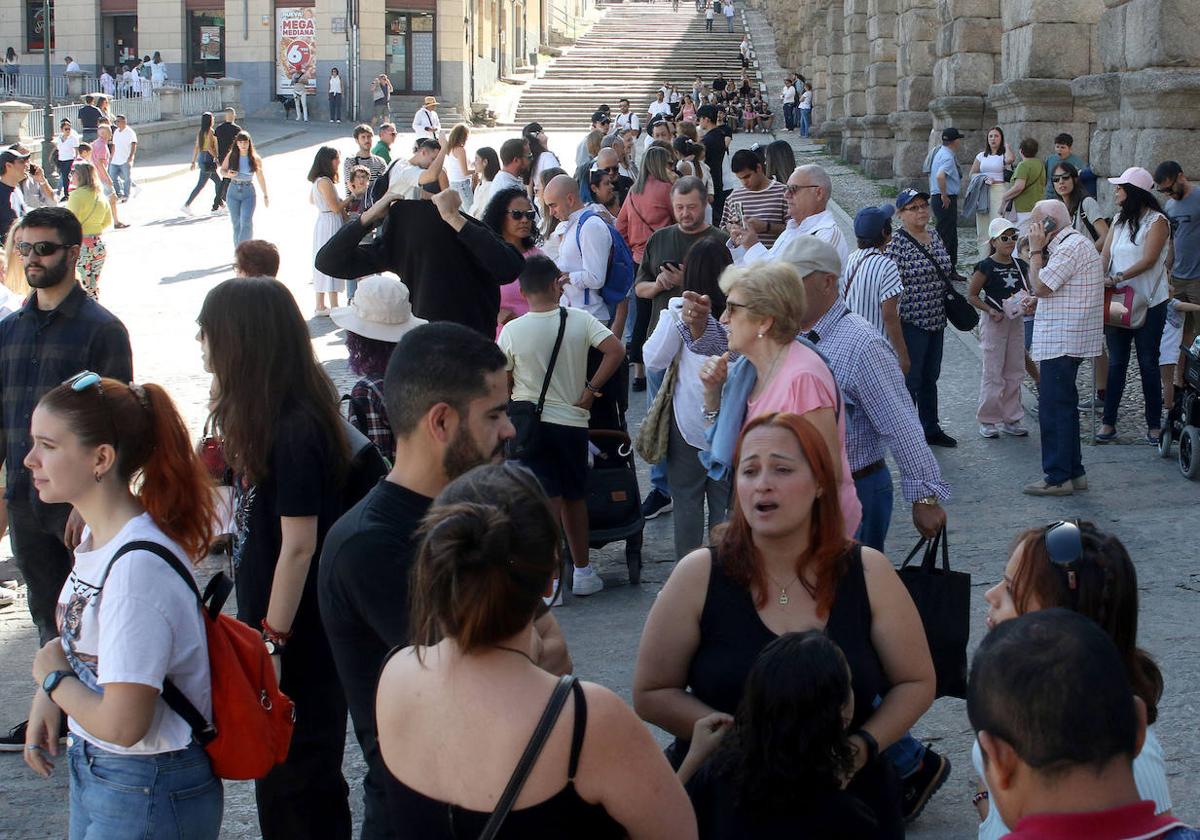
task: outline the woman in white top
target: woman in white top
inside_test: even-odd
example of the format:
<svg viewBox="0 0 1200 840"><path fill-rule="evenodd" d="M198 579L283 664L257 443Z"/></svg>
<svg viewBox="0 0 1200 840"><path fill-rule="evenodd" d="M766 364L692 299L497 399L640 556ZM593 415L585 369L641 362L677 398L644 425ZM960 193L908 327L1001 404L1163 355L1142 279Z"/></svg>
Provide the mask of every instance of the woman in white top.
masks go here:
<svg viewBox="0 0 1200 840"><path fill-rule="evenodd" d="M463 123L458 123L451 130L448 136L447 153L445 159L445 166L450 188L459 193L462 199L461 207L468 208L472 206L473 196L472 178L475 173L469 166L465 148L469 135L469 127Z"/></svg>
<svg viewBox="0 0 1200 840"><path fill-rule="evenodd" d="M801 93L798 107L800 119L801 137L808 137L811 125L811 120L813 104L813 87L811 83L805 83L803 92Z"/></svg>
<svg viewBox="0 0 1200 840"><path fill-rule="evenodd" d="M58 605L60 637L48 641L35 658L32 675L38 684L26 733L25 761L38 775L49 779L58 755L60 715L66 713L71 736L67 750L70 784L70 838L218 837L224 792L189 725L160 696L167 679L210 721L212 717L211 682L205 626L191 578L190 566L208 552L215 506L209 478L190 444L187 427L166 392L157 385L136 386L84 371L44 395L31 417L32 448L25 460L42 503L69 503L86 525ZM120 553L134 541L153 542L175 557L177 564L143 549Z"/></svg>
<svg viewBox="0 0 1200 840"><path fill-rule="evenodd" d="M992 220L1002 216L1002 197L1006 188L1005 170L1013 165L1015 159L1012 151L1006 142L1002 129L998 126L994 126L988 130L986 148L976 155L970 171L970 177L980 174L985 174L988 192L988 211L976 213L977 240L980 259L987 258L990 246L989 228Z"/></svg>
<svg viewBox="0 0 1200 840"><path fill-rule="evenodd" d="M1017 537L1000 582L986 592L988 630L1002 622L1041 609L1064 608L1079 612L1096 622L1113 639L1125 664L1126 675L1135 694L1145 703L1148 725L1144 747L1133 763L1134 777L1141 799L1155 801L1155 813L1164 814L1172 810L1163 751L1153 728L1164 686L1161 672L1151 657L1137 646L1138 598L1137 577L1134 565L1121 541L1087 521L1058 522L1046 527L1027 530ZM982 757L977 740L971 757L980 781L975 801L982 820L978 840L996 840L1010 834L997 809L993 808L983 778Z"/></svg>
<svg viewBox="0 0 1200 840"><path fill-rule="evenodd" d="M1124 392L1131 345L1136 347L1145 405L1146 441L1156 446L1161 432L1162 392L1157 366L1169 295L1166 263L1169 249L1169 224L1153 194L1154 182L1149 172L1139 167L1131 167L1120 176L1108 180L1115 185L1114 200L1120 210L1105 239L1101 258L1106 270L1105 285L1119 291L1130 288L1147 301L1144 323L1136 329L1105 327L1109 362L1102 425L1095 438L1102 442L1115 439L1117 410Z"/></svg>
<svg viewBox="0 0 1200 840"><path fill-rule="evenodd" d="M61 190L64 198L70 194L70 175L77 153L78 145L81 140L80 135L74 132L70 120L64 118L60 124L60 134L52 138L52 142L56 149L56 162L59 173Z"/></svg>
<svg viewBox="0 0 1200 840"><path fill-rule="evenodd" d="M657 325L643 346L643 361L647 370L664 370L677 363L665 465L674 504L674 546L677 559L708 543L706 536L714 526L725 521L730 492L729 481L710 478L698 455L707 449L704 410L704 388L700 378L701 369L711 356L720 356L728 350L727 332L718 322L725 308L725 296L717 283L721 273L733 263L728 247L716 239L700 238L686 254L682 290L709 297L712 311L703 330L699 335L682 321L682 310L687 304L682 297L672 298L666 308L661 311ZM708 524L705 528L705 503L707 499Z"/></svg>
<svg viewBox="0 0 1200 840"><path fill-rule="evenodd" d="M337 67L332 67L328 81L329 121L341 123L343 93L342 82L340 71Z"/></svg>
<svg viewBox="0 0 1200 840"><path fill-rule="evenodd" d="M312 183L309 202L316 206L318 213L313 232L313 257L341 227L346 220L337 186L340 156L336 149L323 145L316 154L307 179ZM328 317L331 309L339 306L338 296L345 288L345 281L323 273L313 268L313 279L315 298L314 317ZM329 307L325 305L325 294L329 294Z"/></svg>
<svg viewBox="0 0 1200 840"><path fill-rule="evenodd" d="M521 135L529 142L531 158L534 161L529 180L532 196L540 196L542 187L542 180L540 176L543 171L550 168L560 168L561 164L558 158L548 148L548 137L539 123L534 122L525 126Z"/></svg>
<svg viewBox="0 0 1200 840"><path fill-rule="evenodd" d="M464 211L477 218L481 218L486 210L494 188L493 180L499 172L501 167L498 155L495 149L488 147L481 147L477 151L473 161L472 178L474 183L471 203L464 206Z"/></svg>

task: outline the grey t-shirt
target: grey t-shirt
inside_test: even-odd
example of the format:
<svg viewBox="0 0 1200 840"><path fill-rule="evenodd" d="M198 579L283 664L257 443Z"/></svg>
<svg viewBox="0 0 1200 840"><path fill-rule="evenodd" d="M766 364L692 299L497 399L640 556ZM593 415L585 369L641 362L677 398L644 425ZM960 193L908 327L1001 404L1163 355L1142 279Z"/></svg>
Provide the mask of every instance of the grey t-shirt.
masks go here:
<svg viewBox="0 0 1200 840"><path fill-rule="evenodd" d="M1166 202L1165 210L1174 232L1175 258L1172 276L1182 279L1200 279L1200 189L1193 188L1182 200L1171 199Z"/></svg>

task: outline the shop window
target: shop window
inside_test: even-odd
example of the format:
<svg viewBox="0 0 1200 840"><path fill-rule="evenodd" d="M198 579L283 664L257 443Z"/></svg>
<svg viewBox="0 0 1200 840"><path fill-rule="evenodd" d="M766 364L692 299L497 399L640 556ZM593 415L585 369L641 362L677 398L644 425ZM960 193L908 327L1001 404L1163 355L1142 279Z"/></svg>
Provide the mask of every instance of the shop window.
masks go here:
<svg viewBox="0 0 1200 840"><path fill-rule="evenodd" d="M387 12L386 18L387 36L385 70L393 84L395 93L433 93L436 89L436 15L431 12L417 11Z"/></svg>
<svg viewBox="0 0 1200 840"><path fill-rule="evenodd" d="M38 0L27 0L26 9L26 52L41 52L45 46L45 35L47 28L47 23L45 19L46 6ZM49 25L51 51L55 49L55 29L53 25L54 8L52 1L49 5L51 17Z"/></svg>
<svg viewBox="0 0 1200 840"><path fill-rule="evenodd" d="M195 78L210 79L217 79L225 76L225 19L223 13L214 12L209 10L192 10L189 15L189 64L187 82L192 82Z"/></svg>

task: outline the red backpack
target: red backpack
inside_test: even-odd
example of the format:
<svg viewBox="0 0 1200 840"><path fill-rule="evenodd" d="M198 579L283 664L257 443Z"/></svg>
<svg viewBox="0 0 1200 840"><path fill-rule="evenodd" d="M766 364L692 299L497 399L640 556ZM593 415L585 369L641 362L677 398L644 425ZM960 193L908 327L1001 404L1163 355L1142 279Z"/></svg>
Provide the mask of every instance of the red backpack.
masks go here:
<svg viewBox="0 0 1200 840"><path fill-rule="evenodd" d="M191 573L174 553L162 545L147 541L133 541L117 551L108 567L126 553L137 550L153 553L165 561L184 579L195 594L204 618L210 666L213 719L211 724L169 679L164 679L162 693L163 701L188 723L196 740L208 752L214 774L223 779L244 780L261 778L287 757L294 723L294 704L279 688L272 663L260 633L220 611L234 586L224 573L218 573L211 579L202 596Z"/></svg>

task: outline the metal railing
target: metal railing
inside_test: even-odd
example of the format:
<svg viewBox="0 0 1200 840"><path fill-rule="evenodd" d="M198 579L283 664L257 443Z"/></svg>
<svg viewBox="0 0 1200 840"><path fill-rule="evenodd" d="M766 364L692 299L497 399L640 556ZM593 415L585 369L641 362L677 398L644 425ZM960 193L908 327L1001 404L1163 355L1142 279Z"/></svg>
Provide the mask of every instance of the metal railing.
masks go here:
<svg viewBox="0 0 1200 840"><path fill-rule="evenodd" d="M7 97L29 100L45 100L46 94L45 76L40 72L26 72L10 76L0 77L0 91ZM52 97L61 100L69 98L68 79L64 76L52 77ZM86 77L82 81L84 91L98 91L100 86L96 78Z"/></svg>
<svg viewBox="0 0 1200 840"><path fill-rule="evenodd" d="M111 100L109 110L114 120L117 114L125 115L128 123L132 125L151 123L161 119L161 110L158 96L138 97ZM44 141L44 108L37 108L30 111L23 136L32 141ZM52 111L52 128L57 133L62 119L69 119L78 130L78 113L83 104L55 106Z"/></svg>
<svg viewBox="0 0 1200 840"><path fill-rule="evenodd" d="M182 85L181 106L182 114L186 116L197 115L207 112L217 112L221 110L222 105L220 88L214 85L190 85Z"/></svg>

